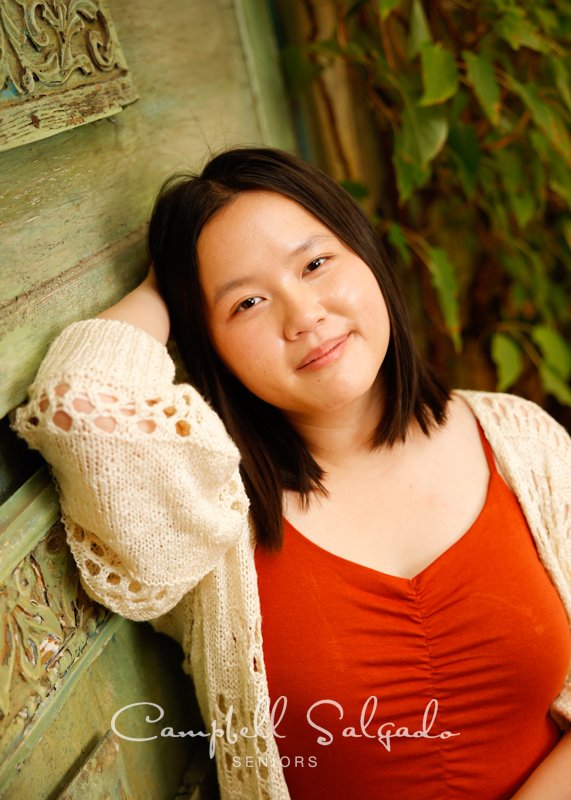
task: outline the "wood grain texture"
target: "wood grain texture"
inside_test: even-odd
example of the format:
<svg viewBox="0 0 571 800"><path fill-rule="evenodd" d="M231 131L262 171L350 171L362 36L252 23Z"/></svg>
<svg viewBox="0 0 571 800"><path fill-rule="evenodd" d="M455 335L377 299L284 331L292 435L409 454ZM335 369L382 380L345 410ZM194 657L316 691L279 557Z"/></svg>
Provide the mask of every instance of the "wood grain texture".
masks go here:
<svg viewBox="0 0 571 800"><path fill-rule="evenodd" d="M108 800L135 800L135 796L132 790L120 749L120 739L110 729L93 750L71 782L58 796L56 800L80 800L103 797Z"/></svg>
<svg viewBox="0 0 571 800"><path fill-rule="evenodd" d="M119 113L124 106L136 100L137 95L118 41L106 3L101 0L25 0L4 0L0 20L0 152L26 143L52 136L64 130Z"/></svg>
<svg viewBox="0 0 571 800"><path fill-rule="evenodd" d="M80 774L87 753L107 730L114 712L131 702L155 701L164 708L169 722L183 729L200 728L200 717L191 685L180 668L182 653L177 644L154 633L149 625L137 625L114 615L88 597L79 584L77 569L66 545L55 490L44 467L0 507L0 797L43 800L61 784L68 787L67 771ZM117 760L118 778L122 775L125 760L133 797L171 798L194 748L192 742L181 740L159 740L151 742L121 743L122 756ZM124 720L136 738L149 735L144 713L128 715Z"/></svg>
<svg viewBox="0 0 571 800"><path fill-rule="evenodd" d="M122 732L137 739L157 735L157 739L150 741L121 741L120 748L133 799L172 800L187 765L193 758L197 743L187 738L164 738L159 735L162 725L170 725L176 730L199 730L200 720L190 681L178 667L183 656L175 642L157 634L145 623L134 624L114 615L51 697L45 702L28 735L2 766L4 780L0 780L0 796L5 800L44 800L57 797L80 771L108 730L115 713L130 703L153 702L164 708L164 722L152 725L145 718L155 710L143 705L121 714Z"/></svg>
<svg viewBox="0 0 571 800"><path fill-rule="evenodd" d="M65 534L60 522L57 496L44 468L21 487L0 509L0 765L0 786L10 778L7 768L11 758L28 737L37 715L62 682L100 626L110 617L110 613L87 597L79 584L77 569L65 542Z"/></svg>
<svg viewBox="0 0 571 800"><path fill-rule="evenodd" d="M87 318L133 288L142 277L145 269L145 254L144 231L142 227L75 265L52 279L38 285L7 302L0 312L0 337L2 342L3 358L0 362L0 414L4 414L23 397L40 361L54 336L68 324L77 319Z"/></svg>
<svg viewBox="0 0 571 800"><path fill-rule="evenodd" d="M263 140L272 146L294 152L298 149L294 134L290 103L285 94L284 81L280 66L280 57L276 40L274 35L269 5L267 0L234 0L243 46L246 65Z"/></svg>
<svg viewBox="0 0 571 800"><path fill-rule="evenodd" d="M118 114L0 154L0 417L23 399L39 363L56 334L72 321L94 315L134 287L146 273L146 227L157 190L164 179L176 169L198 169L211 153L232 145L272 144L289 148L293 141L265 0L174 0L163 6L151 0L115 0L110 5L119 40L140 99ZM56 496L44 470L13 495L0 509L0 599L3 636L0 644L0 796L6 800L42 800L76 788L109 757L112 776L104 791L131 792L133 797L171 800L190 761L185 788L193 798L213 797L212 764L199 757L197 740L160 738L147 742L120 742L120 754L106 739L113 713L131 702L152 701L165 708L165 723L176 730L203 729L192 685L181 669L182 652L176 643L153 632L149 624L135 624L79 600L78 575L63 544ZM127 719L132 736L151 735L143 713ZM13 487L16 471L1 486Z"/></svg>

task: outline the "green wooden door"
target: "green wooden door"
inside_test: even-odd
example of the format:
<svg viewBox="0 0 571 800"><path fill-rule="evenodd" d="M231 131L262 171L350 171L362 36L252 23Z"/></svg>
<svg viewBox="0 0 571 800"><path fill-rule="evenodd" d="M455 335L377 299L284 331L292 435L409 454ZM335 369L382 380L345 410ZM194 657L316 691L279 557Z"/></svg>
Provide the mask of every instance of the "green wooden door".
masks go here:
<svg viewBox="0 0 571 800"><path fill-rule="evenodd" d="M182 651L175 641L155 632L148 623L132 623L102 608L84 593L60 523L57 497L45 465L9 431L7 415L21 400L51 339L68 323L98 313L139 282L146 270L145 228L161 180L176 169L199 167L210 151L231 145L265 143L293 150L292 131L282 89L275 43L265 0L175 0L163 6L151 0L102 2L99 18L76 17L77 29L110 23L122 54L121 81L127 68L131 83L125 108L116 107L111 116L93 122L100 98L91 99L90 118L78 101L82 70L74 69L63 100L50 83L48 111L40 102L26 122L24 100L9 79L0 88L0 146L10 145L11 132L3 126L2 104L18 117L15 146L0 153L0 334L2 345L0 399L0 592L2 631L0 643L0 797L11 800L128 798L145 799L215 797L217 792L204 739L160 737L163 725L182 730L203 730L190 678L181 672ZM66 1L66 27L58 32L60 44L67 35L71 50L81 46L71 26L74 4ZM33 6L32 0L1 0L4 10L11 16ZM21 42L20 64L42 52L25 53L32 35L28 29ZM0 59L3 79L19 67L13 51L10 64ZM62 130L53 136L43 128L55 117ZM30 141L26 125L36 126L42 138ZM123 726L132 739L154 737L148 741L129 741L116 733ZM41 95L41 69L31 77ZM17 39L24 17L9 33ZM114 714L127 706L142 703L124 711L113 725ZM36 21L47 26L48 12Z"/></svg>

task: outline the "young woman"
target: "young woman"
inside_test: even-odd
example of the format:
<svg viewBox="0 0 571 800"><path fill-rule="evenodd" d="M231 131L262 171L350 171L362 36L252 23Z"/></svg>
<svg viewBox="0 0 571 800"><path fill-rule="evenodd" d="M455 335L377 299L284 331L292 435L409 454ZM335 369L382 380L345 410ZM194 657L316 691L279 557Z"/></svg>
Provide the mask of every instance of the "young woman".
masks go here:
<svg viewBox="0 0 571 800"><path fill-rule="evenodd" d="M52 344L14 426L48 460L59 489L68 538L88 594L131 620L148 619L181 642L215 756L222 798L315 800L358 797L430 800L571 797L571 734L562 734L571 719L571 440L562 427L534 404L512 395L449 390L417 354L402 299L372 228L348 195L325 175L287 153L266 149L235 149L215 157L199 176L178 177L163 188L151 220L149 242L154 269L142 285L98 318L71 324ZM174 366L164 346L171 332L188 373L188 382L173 384Z"/></svg>

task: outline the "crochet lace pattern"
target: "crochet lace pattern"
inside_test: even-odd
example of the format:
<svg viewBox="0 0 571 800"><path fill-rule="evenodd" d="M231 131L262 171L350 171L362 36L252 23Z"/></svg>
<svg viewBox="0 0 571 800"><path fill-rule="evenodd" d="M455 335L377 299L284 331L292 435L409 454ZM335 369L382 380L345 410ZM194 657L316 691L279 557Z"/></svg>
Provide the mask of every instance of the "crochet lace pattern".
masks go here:
<svg viewBox="0 0 571 800"><path fill-rule="evenodd" d="M15 427L30 445L45 452L58 488L69 545L90 591L115 612L134 620L152 619L175 605L202 578L236 538L236 531L247 515L248 505L238 472L239 454L226 435L222 423L190 385L173 385L174 369L160 357L160 369L156 369L158 343L145 335L134 355L110 353L108 337L83 362L81 350L59 365L57 341L30 391L27 408L15 411ZM148 392L134 398L128 374L117 374L127 357L131 371L152 376ZM110 374L109 363L118 365L115 374ZM176 480L177 471L184 472L184 480ZM101 346L106 348L105 357L99 360Z"/></svg>

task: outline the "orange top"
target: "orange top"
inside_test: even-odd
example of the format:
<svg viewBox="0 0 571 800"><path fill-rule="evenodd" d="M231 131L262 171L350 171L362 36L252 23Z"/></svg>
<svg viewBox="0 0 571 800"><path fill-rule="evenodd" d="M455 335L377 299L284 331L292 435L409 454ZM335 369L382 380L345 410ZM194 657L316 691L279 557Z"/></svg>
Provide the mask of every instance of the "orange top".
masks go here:
<svg viewBox="0 0 571 800"><path fill-rule="evenodd" d="M413 579L395 577L355 563L321 548L285 522L284 545L280 554L255 549L262 616L263 645L277 744L292 800L329 800L346 797L392 800L508 799L556 744L561 734L547 710L561 689L571 656L571 638L564 608L539 559L535 544L517 500L496 470L490 446L479 428L491 475L484 507L469 531Z"/></svg>

